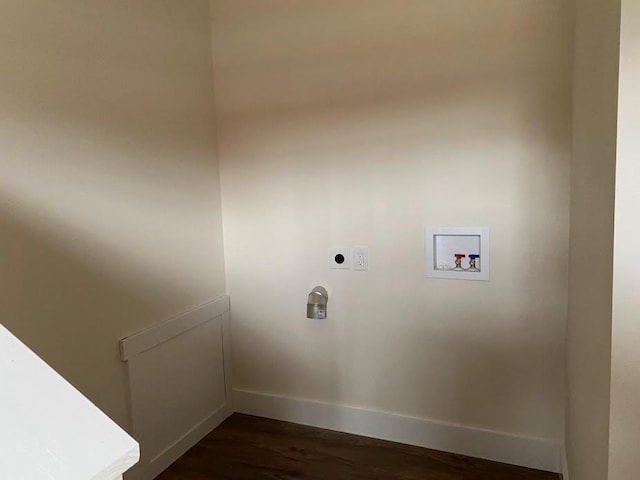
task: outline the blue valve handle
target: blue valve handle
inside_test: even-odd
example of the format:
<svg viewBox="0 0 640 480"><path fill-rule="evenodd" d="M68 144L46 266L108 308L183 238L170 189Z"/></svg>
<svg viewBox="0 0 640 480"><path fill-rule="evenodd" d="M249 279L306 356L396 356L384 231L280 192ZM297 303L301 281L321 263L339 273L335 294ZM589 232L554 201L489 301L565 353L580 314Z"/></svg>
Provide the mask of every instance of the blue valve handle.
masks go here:
<svg viewBox="0 0 640 480"><path fill-rule="evenodd" d="M472 254L474 255L469 255L469 257L472 261L473 260L480 258L480 255L478 255Z"/></svg>

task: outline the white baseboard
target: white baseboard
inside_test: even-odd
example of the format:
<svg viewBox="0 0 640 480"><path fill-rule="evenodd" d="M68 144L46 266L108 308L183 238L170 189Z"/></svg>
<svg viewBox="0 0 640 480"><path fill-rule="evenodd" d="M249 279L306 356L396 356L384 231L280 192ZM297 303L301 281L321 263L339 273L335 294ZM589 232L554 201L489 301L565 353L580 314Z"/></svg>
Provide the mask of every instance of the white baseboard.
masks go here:
<svg viewBox="0 0 640 480"><path fill-rule="evenodd" d="M387 440L516 465L553 472L560 473L560 443L549 440L524 437L486 430L431 421L425 419L319 402L282 397L239 390L234 390L234 411L241 413Z"/></svg>
<svg viewBox="0 0 640 480"><path fill-rule="evenodd" d="M561 457L561 471L563 478L563 480L569 480L570 477L567 457L566 448L564 447L562 448Z"/></svg>

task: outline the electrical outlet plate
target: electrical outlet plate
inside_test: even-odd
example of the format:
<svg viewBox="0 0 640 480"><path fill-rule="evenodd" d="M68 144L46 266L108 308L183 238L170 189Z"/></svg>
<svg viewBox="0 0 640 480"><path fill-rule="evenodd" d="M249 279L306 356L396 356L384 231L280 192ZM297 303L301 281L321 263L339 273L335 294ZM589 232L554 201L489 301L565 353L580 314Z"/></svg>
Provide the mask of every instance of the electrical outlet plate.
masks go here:
<svg viewBox="0 0 640 480"><path fill-rule="evenodd" d="M334 269L351 270L352 266L352 260L351 249L346 247L340 247L331 249L329 255L329 260L330 268Z"/></svg>
<svg viewBox="0 0 640 480"><path fill-rule="evenodd" d="M353 247L353 269L357 271L368 271L369 265L368 247L364 247Z"/></svg>

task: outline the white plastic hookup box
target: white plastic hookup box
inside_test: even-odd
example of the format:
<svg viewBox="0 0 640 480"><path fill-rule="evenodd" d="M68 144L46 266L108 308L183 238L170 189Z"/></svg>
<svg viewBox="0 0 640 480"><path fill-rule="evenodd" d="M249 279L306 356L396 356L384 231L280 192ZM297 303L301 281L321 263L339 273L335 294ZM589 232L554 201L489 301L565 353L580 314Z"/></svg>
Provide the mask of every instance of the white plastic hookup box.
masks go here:
<svg viewBox="0 0 640 480"><path fill-rule="evenodd" d="M431 278L479 281L490 281L490 227L452 227L430 226L425 228L426 277ZM480 255L476 260L476 269L471 269L471 255ZM456 269L456 255L466 255L461 259L460 267Z"/></svg>

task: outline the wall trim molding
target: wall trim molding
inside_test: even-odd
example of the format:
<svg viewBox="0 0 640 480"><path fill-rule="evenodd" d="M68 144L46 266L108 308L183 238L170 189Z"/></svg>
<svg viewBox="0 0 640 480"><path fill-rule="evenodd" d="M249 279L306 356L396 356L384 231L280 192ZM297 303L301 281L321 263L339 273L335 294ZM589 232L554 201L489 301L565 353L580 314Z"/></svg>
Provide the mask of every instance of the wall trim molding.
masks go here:
<svg viewBox="0 0 640 480"><path fill-rule="evenodd" d="M133 435L140 443L141 451L140 462L124 475L124 480L152 480L233 413L232 398L230 316L228 295L215 300L121 340L120 347L122 359L127 362Z"/></svg>
<svg viewBox="0 0 640 480"><path fill-rule="evenodd" d="M120 353L122 361L126 361L135 356L159 345L173 338L214 318L222 315L230 311L230 300L228 295L224 295L210 302L195 308L185 313L152 326L144 330L120 340Z"/></svg>
<svg viewBox="0 0 640 480"><path fill-rule="evenodd" d="M561 444L551 440L526 437L476 428L438 422L426 419L314 401L304 400L234 389L234 408L235 412L344 432L403 443L521 466L560 473Z"/></svg>

